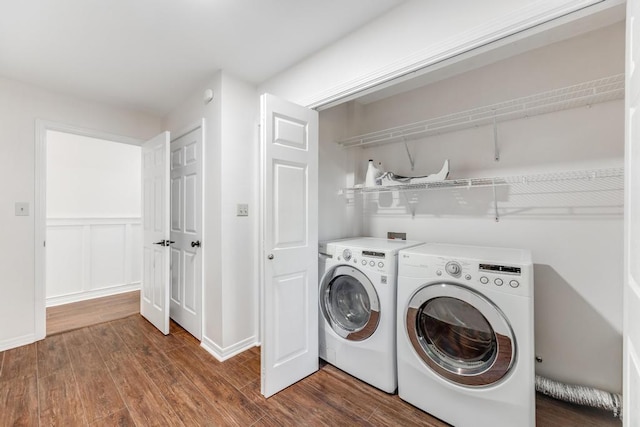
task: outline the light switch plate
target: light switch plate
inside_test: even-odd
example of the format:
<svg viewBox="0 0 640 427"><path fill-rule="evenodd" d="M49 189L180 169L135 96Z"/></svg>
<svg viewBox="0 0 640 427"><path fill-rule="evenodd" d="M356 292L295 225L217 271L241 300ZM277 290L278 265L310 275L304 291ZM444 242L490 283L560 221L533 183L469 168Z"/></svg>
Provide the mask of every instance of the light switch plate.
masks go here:
<svg viewBox="0 0 640 427"><path fill-rule="evenodd" d="M248 204L237 204L237 216L248 216Z"/></svg>
<svg viewBox="0 0 640 427"><path fill-rule="evenodd" d="M15 205L15 215L18 216L29 216L29 203L27 202L16 202Z"/></svg>

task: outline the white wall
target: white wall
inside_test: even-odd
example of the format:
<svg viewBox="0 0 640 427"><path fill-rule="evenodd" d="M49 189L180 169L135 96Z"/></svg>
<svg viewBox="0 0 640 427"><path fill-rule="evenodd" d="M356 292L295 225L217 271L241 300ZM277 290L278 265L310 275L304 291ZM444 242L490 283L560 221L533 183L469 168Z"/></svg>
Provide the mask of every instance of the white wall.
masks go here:
<svg viewBox="0 0 640 427"><path fill-rule="evenodd" d="M0 350L34 341L35 327L34 296L35 281L34 260L35 253L34 228L35 124L36 118L48 120L130 137L144 139L152 136L160 131L160 119L149 115L106 106L50 92L14 81L0 78L0 220L6 241L11 243L0 248L0 296L0 324L4 325L0 330ZM29 202L31 216L14 216L14 202Z"/></svg>
<svg viewBox="0 0 640 427"><path fill-rule="evenodd" d="M47 218L120 217L141 217L141 150L139 146L131 145L55 131L47 131Z"/></svg>
<svg viewBox="0 0 640 427"><path fill-rule="evenodd" d="M384 195L364 198L363 231L368 235L384 237L388 231L407 232L408 238L423 241L524 248L532 249L535 264L536 352L544 361L536 367L539 373L560 380L619 392L621 388L621 313L623 230L622 191L587 193L575 192L554 194L559 188L539 187L498 189L498 202L502 216L497 224L493 219L493 197L491 189L431 191L400 196ZM411 171L402 143L372 148L348 150L357 152L356 183L363 183L367 159L381 160L385 169L406 176L420 176L438 171L446 157L451 160L451 178L499 176L555 170L621 166L624 158L623 100L501 123L499 129L500 162L493 161L493 134L490 126L449 133L408 143L416 159L415 171ZM624 60L624 25L618 24L599 31L524 54L403 94L370 104L351 108L360 119L350 128L366 132L494 103L623 72ZM324 234L339 237L330 223L320 223ZM321 171L331 170L337 165L321 163ZM409 205L415 206L415 217L411 216ZM355 171L345 170L347 176Z"/></svg>
<svg viewBox="0 0 640 427"><path fill-rule="evenodd" d="M414 71L417 64L424 66L433 64L489 42L493 41L599 1L596 0L496 0L489 2L480 2L472 0L457 1L454 8L449 2L412 0L404 3L382 16L264 83L259 88L261 92L269 92L303 105L317 105L327 99L353 93L354 89L365 89L376 83Z"/></svg>
<svg viewBox="0 0 640 427"><path fill-rule="evenodd" d="M47 131L46 140L47 164L46 192L47 212L46 302L48 306L84 300L130 290L139 289L141 277L141 147L96 138L56 131Z"/></svg>
<svg viewBox="0 0 640 427"><path fill-rule="evenodd" d="M213 78L192 94L178 107L165 118L164 123L168 130L175 132L204 117L206 122L204 165L204 225L205 235L202 242L204 254L204 303L203 346L219 358L226 358L238 351L255 344L257 331L258 290L256 249L257 245L257 191L258 155L259 151L257 126L259 101L255 88L220 70ZM236 206L239 202L249 204L249 217L236 217ZM214 89L214 100L208 105L203 105L202 96L206 88Z"/></svg>

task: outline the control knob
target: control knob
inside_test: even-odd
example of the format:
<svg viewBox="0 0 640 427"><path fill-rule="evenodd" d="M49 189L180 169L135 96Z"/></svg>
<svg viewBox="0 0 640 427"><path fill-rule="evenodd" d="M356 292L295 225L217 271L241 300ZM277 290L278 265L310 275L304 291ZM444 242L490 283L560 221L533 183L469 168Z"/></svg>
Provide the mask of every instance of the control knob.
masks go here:
<svg viewBox="0 0 640 427"><path fill-rule="evenodd" d="M352 255L352 253L350 249L344 249L343 254L343 258L345 261L349 261L351 259Z"/></svg>

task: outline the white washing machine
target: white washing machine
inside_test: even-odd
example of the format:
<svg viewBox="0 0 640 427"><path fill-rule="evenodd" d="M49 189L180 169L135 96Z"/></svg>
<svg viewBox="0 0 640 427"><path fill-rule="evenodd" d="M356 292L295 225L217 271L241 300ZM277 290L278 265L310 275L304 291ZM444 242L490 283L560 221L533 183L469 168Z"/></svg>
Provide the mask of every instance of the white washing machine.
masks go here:
<svg viewBox="0 0 640 427"><path fill-rule="evenodd" d="M401 251L399 255L397 342L398 392L400 398L456 427L526 427L535 425L535 408L533 266L530 252L525 250L436 244L427 244Z"/></svg>
<svg viewBox="0 0 640 427"><path fill-rule="evenodd" d="M388 393L393 393L397 387L395 340L397 255L400 250L422 243L414 241L392 240L365 237L320 243L319 254L319 354L322 359L361 380Z"/></svg>

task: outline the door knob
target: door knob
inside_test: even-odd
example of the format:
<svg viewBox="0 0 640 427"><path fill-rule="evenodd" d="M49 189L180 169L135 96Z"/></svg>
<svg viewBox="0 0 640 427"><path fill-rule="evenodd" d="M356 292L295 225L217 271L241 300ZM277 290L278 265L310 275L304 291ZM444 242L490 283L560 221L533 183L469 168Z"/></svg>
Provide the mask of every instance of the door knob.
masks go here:
<svg viewBox="0 0 640 427"><path fill-rule="evenodd" d="M270 254L266 257L270 260L274 259L274 255L272 254Z"/></svg>
<svg viewBox="0 0 640 427"><path fill-rule="evenodd" d="M156 242L152 243L155 244L167 247L171 245L172 243L176 243L174 241L166 240L165 241L164 239L158 242Z"/></svg>
<svg viewBox="0 0 640 427"><path fill-rule="evenodd" d="M199 240L197 241L192 241L191 243L191 247L200 247L201 245L200 241Z"/></svg>

